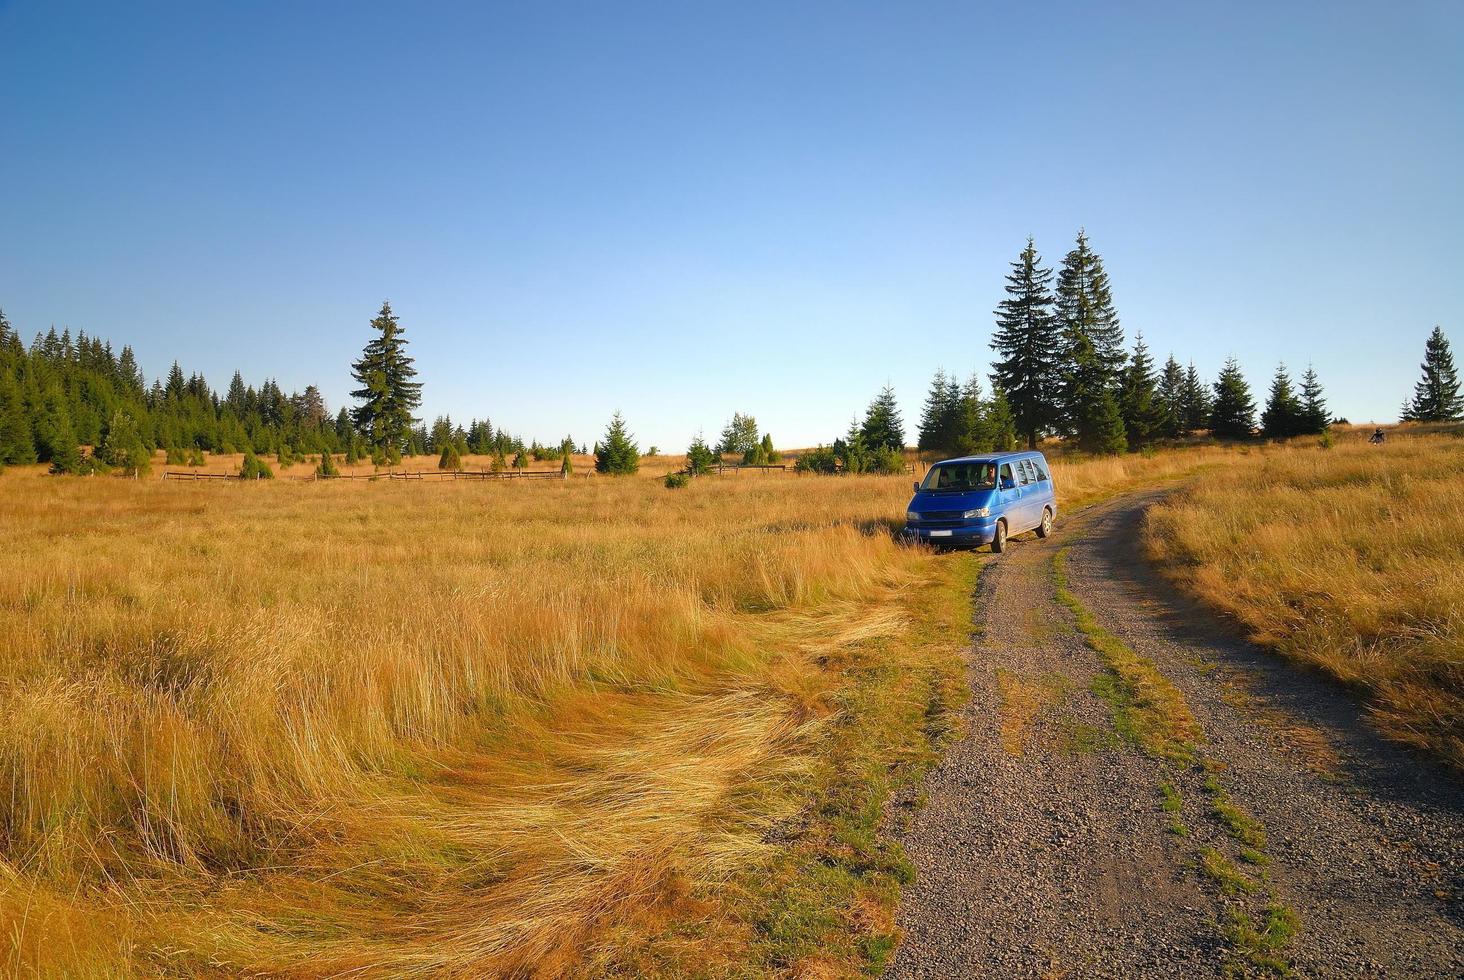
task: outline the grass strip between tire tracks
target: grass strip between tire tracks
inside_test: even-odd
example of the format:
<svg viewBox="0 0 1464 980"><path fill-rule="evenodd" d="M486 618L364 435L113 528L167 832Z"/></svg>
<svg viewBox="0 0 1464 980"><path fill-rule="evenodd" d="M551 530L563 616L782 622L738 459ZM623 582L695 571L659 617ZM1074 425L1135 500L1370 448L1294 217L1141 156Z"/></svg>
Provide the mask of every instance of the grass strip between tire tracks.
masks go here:
<svg viewBox="0 0 1464 980"><path fill-rule="evenodd" d="M1197 866L1229 901L1219 929L1231 946L1233 958L1226 968L1227 976L1289 976L1291 971L1285 951L1299 925L1298 915L1275 895L1263 867L1268 863L1264 825L1232 800L1218 776L1224 767L1204 752L1205 733L1181 692L1155 665L1102 626L1070 589L1067 568L1068 544L1053 555L1052 576L1057 600L1070 611L1087 644L1099 657L1105 669L1094 678L1091 691L1109 705L1117 734L1155 760L1168 771L1159 784L1160 807L1168 816L1170 833L1180 839L1191 834L1183 819L1183 795L1178 783L1183 773L1203 773L1201 788L1209 801L1209 814L1237 846L1239 860L1255 871L1250 875L1219 849L1203 845L1197 853ZM1243 897L1256 896L1264 903L1258 923Z"/></svg>

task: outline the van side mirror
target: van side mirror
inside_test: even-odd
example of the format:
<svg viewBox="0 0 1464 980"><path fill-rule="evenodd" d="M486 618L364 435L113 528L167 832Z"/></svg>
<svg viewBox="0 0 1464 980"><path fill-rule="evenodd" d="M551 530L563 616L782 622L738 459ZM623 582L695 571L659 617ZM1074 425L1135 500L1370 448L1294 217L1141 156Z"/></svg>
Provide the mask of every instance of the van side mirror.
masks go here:
<svg viewBox="0 0 1464 980"><path fill-rule="evenodd" d="M913 491L918 492L920 489L920 485L919 481L915 481L912 486Z"/></svg>

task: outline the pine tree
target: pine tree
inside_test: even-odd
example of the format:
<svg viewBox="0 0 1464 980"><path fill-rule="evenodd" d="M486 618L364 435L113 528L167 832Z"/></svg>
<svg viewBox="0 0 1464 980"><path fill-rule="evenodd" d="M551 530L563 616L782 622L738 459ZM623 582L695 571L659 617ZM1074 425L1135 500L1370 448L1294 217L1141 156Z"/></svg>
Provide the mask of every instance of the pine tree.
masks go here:
<svg viewBox="0 0 1464 980"><path fill-rule="evenodd" d="M1316 435L1324 433L1330 427L1330 414L1324 399L1322 387L1314 369L1309 365L1300 383L1301 412L1299 434Z"/></svg>
<svg viewBox="0 0 1464 980"><path fill-rule="evenodd" d="M1421 366L1423 376L1417 384L1412 400L1404 417L1404 421L1433 422L1459 421L1464 417L1464 396L1461 396L1460 383L1448 340L1439 326L1435 326L1426 344L1425 359Z"/></svg>
<svg viewBox="0 0 1464 980"><path fill-rule="evenodd" d="M274 478L273 470L251 450L246 450L239 474L242 480L262 480Z"/></svg>
<svg viewBox="0 0 1464 980"><path fill-rule="evenodd" d="M573 473L573 462L572 458L575 452L575 447L571 437L566 436L560 445L559 449L561 460L561 476L567 478Z"/></svg>
<svg viewBox="0 0 1464 980"><path fill-rule="evenodd" d="M934 377L927 398L922 408L917 445L918 450L947 456L955 453L960 442L964 419L961 387L954 377L948 377L942 369L938 369Z"/></svg>
<svg viewBox="0 0 1464 980"><path fill-rule="evenodd" d="M987 419L987 430L991 451L998 452L1010 451L1016 447L1018 437L1017 424L1008 398L1003 390L997 387L994 392Z"/></svg>
<svg viewBox="0 0 1464 980"><path fill-rule="evenodd" d="M1211 411L1210 430L1217 439L1246 439L1252 437L1255 426L1255 407L1249 386L1234 358L1229 358L1214 385L1214 399Z"/></svg>
<svg viewBox="0 0 1464 980"><path fill-rule="evenodd" d="M1084 426L1078 441L1079 449L1098 455L1119 455L1130 447L1125 419L1118 400L1109 388L1088 389L1085 393L1086 402L1078 406L1084 417Z"/></svg>
<svg viewBox="0 0 1464 980"><path fill-rule="evenodd" d="M1137 336L1132 358L1124 371L1120 407L1128 448L1135 450L1151 443L1157 434L1163 420L1162 408L1157 404L1156 383L1153 372L1153 362L1140 332Z"/></svg>
<svg viewBox="0 0 1464 980"><path fill-rule="evenodd" d="M852 420L844 440L835 440L834 451L844 473L857 474L867 472L873 466L873 454L868 446L861 428L857 420Z"/></svg>
<svg viewBox="0 0 1464 980"><path fill-rule="evenodd" d="M903 422L892 386L886 385L868 407L861 429L864 444L872 452L883 450L904 451L904 433Z"/></svg>
<svg viewBox="0 0 1464 980"><path fill-rule="evenodd" d="M770 433L764 433L760 445L761 455L765 464L771 465L779 463L781 459L781 454L776 450Z"/></svg>
<svg viewBox="0 0 1464 980"><path fill-rule="evenodd" d="M1080 230L1074 248L1067 253L1059 270L1054 298L1054 321L1059 334L1060 355L1057 423L1059 428L1070 434L1077 434L1080 428L1097 429L1103 426L1090 420L1086 426L1074 416L1081 406L1101 405L1102 401L1096 397L1096 389L1104 388L1118 395L1128 357L1124 349L1124 336L1112 299L1109 280L1100 256L1090 248L1084 231Z"/></svg>
<svg viewBox="0 0 1464 980"><path fill-rule="evenodd" d="M412 380L416 374L412 359L404 353L407 342L389 303L385 303L370 327L380 334L367 344L360 359L352 364L352 375L362 386L351 394L362 402L353 413L354 424L374 450L381 451L389 461L394 455L398 460L416 420L411 413L420 405L421 384Z"/></svg>
<svg viewBox="0 0 1464 980"><path fill-rule="evenodd" d="M709 472L714 463L714 456L711 449L706 443L702 436L699 432L687 449L687 470L692 476L701 475Z"/></svg>
<svg viewBox="0 0 1464 980"><path fill-rule="evenodd" d="M627 430L620 412L615 412L607 429L605 437L597 447L596 460L596 472L615 475L632 474L638 471L640 454L638 448Z"/></svg>
<svg viewBox="0 0 1464 980"><path fill-rule="evenodd" d="M37 462L37 453L29 416L22 401L19 388L9 376L0 373L0 463L15 465L25 465Z"/></svg>
<svg viewBox="0 0 1464 980"><path fill-rule="evenodd" d="M320 459L315 471L317 478L327 479L338 477L340 474L339 470L334 461L332 454L328 451L322 451L320 455Z"/></svg>
<svg viewBox="0 0 1464 980"><path fill-rule="evenodd" d="M82 454L77 440L68 418L64 414L55 420L50 455L50 471L54 474L83 474L89 472L86 459Z"/></svg>
<svg viewBox="0 0 1464 980"><path fill-rule="evenodd" d="M1211 423L1212 403L1209 391L1201 379L1195 366L1192 361L1186 370L1181 397L1181 434L1187 436L1195 431L1209 428Z"/></svg>
<svg viewBox="0 0 1464 980"><path fill-rule="evenodd" d="M984 397L979 375L973 372L960 390L958 426L952 452L957 455L968 455L991 450L991 434L989 430L989 407Z"/></svg>
<svg viewBox="0 0 1464 980"><path fill-rule="evenodd" d="M1017 431L1025 438L1029 448L1035 448L1040 436L1060 421L1055 390L1060 337L1054 327L1051 307L1054 300L1049 290L1053 272L1042 267L1033 240L1029 238L1028 243L1012 266L1005 288L1007 295L996 310L997 326L991 345L1000 358L993 366L993 385L1001 390L1009 404Z"/></svg>
<svg viewBox="0 0 1464 980"><path fill-rule="evenodd" d="M105 463L122 471L124 475L138 477L145 475L150 469L151 457L143 441L136 421L126 411L118 411L113 416L103 442L102 457Z"/></svg>
<svg viewBox="0 0 1464 980"><path fill-rule="evenodd" d="M1171 353L1166 362L1159 378L1156 401L1159 409L1160 417L1158 432L1162 437L1171 439L1178 438L1186 427L1184 421L1184 395L1185 375L1184 370Z"/></svg>
<svg viewBox="0 0 1464 980"><path fill-rule="evenodd" d="M1286 438L1300 434L1302 407L1292 388L1292 383L1284 364L1280 364L1271 385L1266 406L1261 415L1262 433L1269 438Z"/></svg>

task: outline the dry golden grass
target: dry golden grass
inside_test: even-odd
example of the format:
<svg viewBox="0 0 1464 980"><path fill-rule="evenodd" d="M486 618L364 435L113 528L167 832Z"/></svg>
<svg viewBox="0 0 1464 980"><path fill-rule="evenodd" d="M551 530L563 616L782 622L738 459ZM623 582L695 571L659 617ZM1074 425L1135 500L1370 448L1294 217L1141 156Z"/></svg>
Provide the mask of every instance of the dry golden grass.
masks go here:
<svg viewBox="0 0 1464 980"><path fill-rule="evenodd" d="M944 735L960 672L961 561L893 542L910 486L901 478L708 477L679 492L660 488L657 467L636 478L489 484L314 483L198 484L46 477L34 467L0 475L0 634L0 970L25 975L487 975L611 971L644 952L647 963L720 962L732 973L754 930L713 926L756 905L816 913L816 926L773 936L812 970L838 930L883 930L892 892L855 881L845 909L811 909L825 892L803 886L844 854L884 848L873 832L893 770L927 758ZM1208 450L1184 456L1055 464L1063 503L1194 468ZM893 939L884 935L848 947L876 961ZM854 852L839 807L861 813ZM750 870L782 869L751 887ZM888 881L904 874L891 853ZM718 952L704 936L729 937Z"/></svg>
<svg viewBox="0 0 1464 980"><path fill-rule="evenodd" d="M1351 432L1326 451L1309 441L1255 458L1253 463L1209 471L1189 488L1151 511L1147 535L1151 552L1194 594L1243 623L1259 641L1316 666L1365 692L1382 728L1404 741L1436 751L1457 765L1464 765L1464 451L1464 441L1451 432L1402 429L1383 446L1366 445L1361 432Z"/></svg>

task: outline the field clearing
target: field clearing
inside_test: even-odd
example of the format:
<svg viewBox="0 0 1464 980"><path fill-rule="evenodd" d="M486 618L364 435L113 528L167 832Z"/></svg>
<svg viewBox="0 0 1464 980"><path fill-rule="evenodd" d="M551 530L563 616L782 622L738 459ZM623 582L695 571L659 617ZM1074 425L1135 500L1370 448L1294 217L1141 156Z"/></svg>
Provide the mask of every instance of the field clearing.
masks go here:
<svg viewBox="0 0 1464 980"><path fill-rule="evenodd" d="M982 557L937 555L893 541L910 490L907 477L706 477L681 492L662 489L654 470L637 477L498 484L303 483L205 484L47 477L34 467L0 476L0 627L7 639L0 666L0 818L0 963L8 972L106 976L250 971L282 975L675 972L855 971L880 962L895 940L889 916L905 866L879 833L887 793L934 760L960 695L972 576ZM1232 457L1233 450L1207 449L1053 465L1065 507Z"/></svg>
<svg viewBox="0 0 1464 980"><path fill-rule="evenodd" d="M1269 453L1247 470L1215 469L1149 512L1148 549L1189 592L1239 621L1257 641L1327 672L1362 692L1380 726L1393 737L1434 752L1457 766L1464 766L1464 442L1457 432L1404 428L1382 446L1369 446L1359 437L1340 440L1333 449Z"/></svg>

